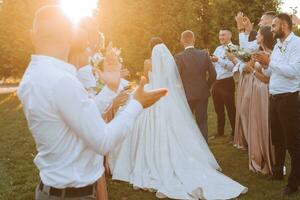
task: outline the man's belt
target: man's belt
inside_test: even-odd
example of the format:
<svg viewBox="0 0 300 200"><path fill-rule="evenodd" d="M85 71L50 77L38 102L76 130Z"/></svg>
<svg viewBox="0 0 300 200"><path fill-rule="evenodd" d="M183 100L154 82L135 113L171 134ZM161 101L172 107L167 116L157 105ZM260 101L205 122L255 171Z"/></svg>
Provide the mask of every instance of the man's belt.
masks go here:
<svg viewBox="0 0 300 200"><path fill-rule="evenodd" d="M216 83L221 83L229 81L234 81L234 80L232 76L222 79L216 80Z"/></svg>
<svg viewBox="0 0 300 200"><path fill-rule="evenodd" d="M39 190L43 192L45 192L50 196L62 197L62 196L66 198L79 197L87 196L96 194L96 181L95 183L84 187L78 188L73 188L73 187L61 189L56 188L49 186L44 185L41 180L39 186Z"/></svg>
<svg viewBox="0 0 300 200"><path fill-rule="evenodd" d="M272 95L271 93L270 97L271 99L275 100L284 98L292 96L295 96L293 95L298 96L299 94L298 90L297 92L292 92L294 93L290 92L286 93L276 94Z"/></svg>

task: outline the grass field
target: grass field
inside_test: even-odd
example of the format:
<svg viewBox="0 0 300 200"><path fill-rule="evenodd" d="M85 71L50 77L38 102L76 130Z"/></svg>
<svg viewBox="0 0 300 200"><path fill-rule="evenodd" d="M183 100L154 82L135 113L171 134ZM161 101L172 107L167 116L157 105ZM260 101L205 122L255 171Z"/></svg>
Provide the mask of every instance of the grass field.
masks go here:
<svg viewBox="0 0 300 200"><path fill-rule="evenodd" d="M36 153L34 142L27 128L27 125L19 102L14 94L8 94L4 95L0 95L0 200L29 200L34 199L34 190L38 180L38 172L33 163L33 159ZM245 200L277 200L281 199L280 194L282 187L286 184L286 180L283 182L273 181L268 181L267 177L248 171L248 159L247 152L235 149L229 143L230 137L214 139L209 142L210 146L225 174L238 181L249 188L248 193L238 198ZM113 182L108 180L109 195L111 200L149 200L156 199L153 193L133 190L128 184L119 182ZM216 130L216 122L213 108L210 104L209 111L209 129L210 135L214 135ZM286 199L295 200L300 200L300 195L299 195ZM229 128L226 127L227 134L229 134Z"/></svg>

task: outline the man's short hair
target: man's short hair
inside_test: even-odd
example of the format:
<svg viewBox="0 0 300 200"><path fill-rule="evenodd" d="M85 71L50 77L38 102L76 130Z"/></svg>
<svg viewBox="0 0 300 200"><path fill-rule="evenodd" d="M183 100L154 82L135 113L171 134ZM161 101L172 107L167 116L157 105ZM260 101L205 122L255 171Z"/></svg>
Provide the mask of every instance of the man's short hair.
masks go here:
<svg viewBox="0 0 300 200"><path fill-rule="evenodd" d="M195 38L193 31L189 30L184 30L186 31L182 32L181 37L182 38L184 42L191 43L189 42L194 42Z"/></svg>
<svg viewBox="0 0 300 200"><path fill-rule="evenodd" d="M292 27L293 25L291 17L287 14L285 13L281 13L276 16L276 17L282 21L285 21L288 25L289 30L292 30Z"/></svg>
<svg viewBox="0 0 300 200"><path fill-rule="evenodd" d="M263 15L269 16L273 18L275 18L277 14L275 11L266 11Z"/></svg>
<svg viewBox="0 0 300 200"><path fill-rule="evenodd" d="M60 7L61 6L53 5L47 5L49 6L44 6L38 9L35 14L33 25L33 32L38 33L41 37L48 38L59 38L59 35L63 40L63 35L69 36L68 35L68 33L72 33L72 24L69 18L65 15Z"/></svg>
<svg viewBox="0 0 300 200"><path fill-rule="evenodd" d="M220 31L227 31L231 33L231 30L227 27L222 27L221 26Z"/></svg>

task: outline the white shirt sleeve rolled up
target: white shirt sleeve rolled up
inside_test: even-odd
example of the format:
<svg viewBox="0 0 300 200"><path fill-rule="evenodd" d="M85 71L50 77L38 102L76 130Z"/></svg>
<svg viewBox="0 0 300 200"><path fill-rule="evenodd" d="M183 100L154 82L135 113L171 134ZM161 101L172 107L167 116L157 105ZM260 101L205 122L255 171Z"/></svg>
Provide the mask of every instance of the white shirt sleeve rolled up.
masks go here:
<svg viewBox="0 0 300 200"><path fill-rule="evenodd" d="M249 35L248 35L244 33L239 33L239 41L240 47L251 52L257 51L259 49L259 45L258 45L256 40L249 42Z"/></svg>
<svg viewBox="0 0 300 200"><path fill-rule="evenodd" d="M128 130L132 127L137 116L142 110L142 106L135 100L131 100L125 109L116 117L110 123L106 124L102 118L94 100L89 98L88 95L82 86L71 77L68 78L64 77L57 83L58 85L54 92L54 101L60 115L65 122L73 131L76 134L86 142L86 144L96 152L100 154L105 155L121 142L129 131Z"/></svg>

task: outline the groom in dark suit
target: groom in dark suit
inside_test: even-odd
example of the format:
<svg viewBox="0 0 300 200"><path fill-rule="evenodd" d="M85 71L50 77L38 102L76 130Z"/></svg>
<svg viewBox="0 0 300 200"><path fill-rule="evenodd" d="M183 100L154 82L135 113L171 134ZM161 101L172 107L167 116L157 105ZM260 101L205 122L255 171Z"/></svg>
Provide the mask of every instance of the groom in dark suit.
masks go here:
<svg viewBox="0 0 300 200"><path fill-rule="evenodd" d="M194 33L189 30L185 30L181 35L181 44L184 46L185 50L175 56L175 58L185 91L188 102L191 110L194 114L199 128L207 142L208 136L207 116L208 98L210 95L210 89L212 85L216 79L216 72L214 67L207 52L206 51L197 49L194 47L195 41Z"/></svg>

